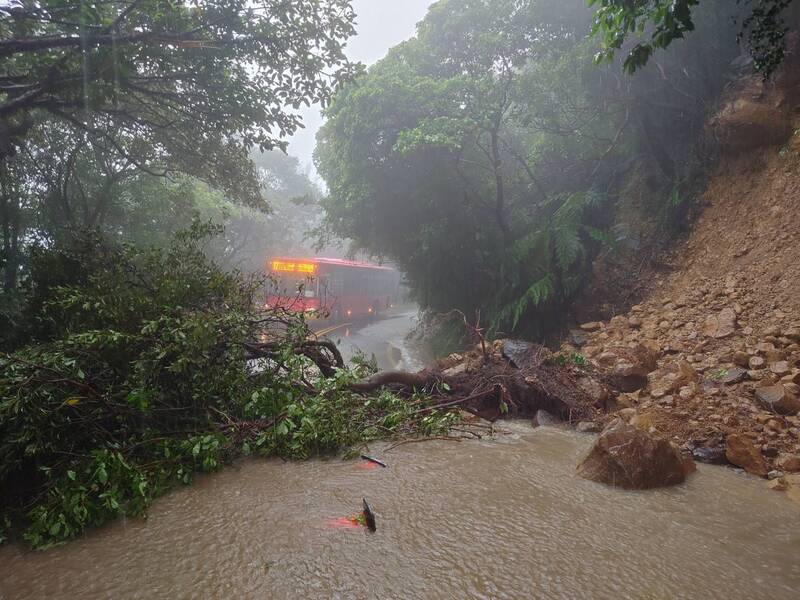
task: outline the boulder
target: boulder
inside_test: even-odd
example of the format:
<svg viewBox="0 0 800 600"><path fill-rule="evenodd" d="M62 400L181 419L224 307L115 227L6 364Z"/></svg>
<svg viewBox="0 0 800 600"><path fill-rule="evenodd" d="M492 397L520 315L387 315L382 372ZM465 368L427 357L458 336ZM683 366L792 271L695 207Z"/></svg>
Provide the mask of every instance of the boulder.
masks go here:
<svg viewBox="0 0 800 600"><path fill-rule="evenodd" d="M586 332L592 332L600 330L602 327L602 323L598 322L588 322L580 325L580 329Z"/></svg>
<svg viewBox="0 0 800 600"><path fill-rule="evenodd" d="M590 452L578 466L578 474L586 479L625 489L648 489L673 485L682 483L690 472L694 470L694 462L689 458L684 458L678 449L667 440L639 430L621 420L617 419L608 425L602 432Z"/></svg>
<svg viewBox="0 0 800 600"><path fill-rule="evenodd" d="M800 455L792 454L781 454L775 462L776 466L782 470L791 473L800 472Z"/></svg>
<svg viewBox="0 0 800 600"><path fill-rule="evenodd" d="M744 469L747 472L760 477L766 477L768 471L766 463L760 451L750 439L743 435L733 434L726 437L726 457L729 462Z"/></svg>
<svg viewBox="0 0 800 600"><path fill-rule="evenodd" d="M705 335L715 338L724 338L734 334L736 327L736 315L734 310L730 308L725 308L715 315L709 315L706 319L704 329Z"/></svg>
<svg viewBox="0 0 800 600"><path fill-rule="evenodd" d="M755 393L756 399L761 406L776 413L784 415L794 415L800 412L800 400L787 393L783 385L777 384L755 388Z"/></svg>

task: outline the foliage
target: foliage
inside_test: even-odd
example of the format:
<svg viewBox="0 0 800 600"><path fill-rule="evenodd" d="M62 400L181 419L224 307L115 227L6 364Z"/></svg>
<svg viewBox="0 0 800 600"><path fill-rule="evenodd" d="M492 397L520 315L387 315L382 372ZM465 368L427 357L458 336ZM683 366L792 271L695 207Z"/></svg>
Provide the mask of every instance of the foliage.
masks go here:
<svg viewBox="0 0 800 600"><path fill-rule="evenodd" d="M0 159L12 155L27 143L30 130L41 122L56 123L105 156L150 173L180 172L195 175L244 202L259 203L258 186L246 153L254 145L264 150L286 145L282 138L300 127L299 106L326 101L337 83L355 70L343 54L343 44L353 32L354 15L348 0L263 0L257 4L240 0L203 0L195 2L156 0L130 0L119 3L54 0L32 3L14 0L0 8Z"/></svg>
<svg viewBox="0 0 800 600"><path fill-rule="evenodd" d="M653 173L653 201L660 212L676 182L690 179L696 162L693 149L711 106L725 83L725 71L737 52L728 11L700 11L697 27L703 36L673 47L633 77L621 78L615 68L593 64L594 44L584 36L595 15L581 0L500 0L444 0L433 5L414 38L398 46L355 82L342 87L327 111L328 120L318 136L316 163L328 186L323 233L353 240L353 249L390 257L406 271L414 294L423 306L446 312L455 307L470 315L480 308L493 329L540 335L561 326L569 305L585 281L593 258L616 241L609 231L621 182L636 161L643 161Z"/></svg>
<svg viewBox="0 0 800 600"><path fill-rule="evenodd" d="M357 447L370 439L406 433L437 433L455 418L437 413L419 415L420 403L386 393L367 399L348 390L348 384L365 374L364 367L337 370L334 377L322 378L311 360L292 351L296 344L306 339L309 330L298 316L260 310L260 282L221 270L206 259L201 247L214 227L196 225L165 248L140 249L90 236L58 247L40 250L33 264L27 295L29 307L25 344L0 358L0 523L12 520L35 548L55 544L120 515L143 515L155 497L176 483L190 483L195 472L211 472L238 456L252 453L297 458ZM250 360L248 347L265 335L276 343L271 357Z"/></svg>
<svg viewBox="0 0 800 600"><path fill-rule="evenodd" d="M554 355L548 359L551 364L558 366L562 366L573 365L582 367L587 365L587 360L583 355L574 352L566 353L561 352Z"/></svg>
<svg viewBox="0 0 800 600"><path fill-rule="evenodd" d="M701 0L589 0L589 5L597 7L592 32L601 37L603 47L597 56L597 61L612 60L631 35L647 37L647 41L640 41L625 49L624 69L631 73L644 66L656 50L665 48L695 30L695 19L693 14ZM788 29L782 16L794 0L737 0L737 4L750 6L750 13L745 13L738 39L744 40L758 70L767 77L773 73L785 58L785 36Z"/></svg>

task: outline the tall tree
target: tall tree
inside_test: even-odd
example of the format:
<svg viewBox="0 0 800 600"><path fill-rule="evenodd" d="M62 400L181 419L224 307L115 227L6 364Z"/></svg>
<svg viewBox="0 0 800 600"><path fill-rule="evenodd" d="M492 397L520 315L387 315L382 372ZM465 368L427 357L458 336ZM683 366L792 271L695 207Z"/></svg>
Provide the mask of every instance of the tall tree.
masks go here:
<svg viewBox="0 0 800 600"><path fill-rule="evenodd" d="M327 112L328 120L318 135L316 161L330 192L324 203L327 230L354 241L354 248L388 256L403 267L421 304L441 310L457 307L468 313L478 309L497 326L507 330L523 323L531 334L558 325L587 274L593 257L611 239L603 229L613 221L613 201L623 175L637 162L662 168L658 180L671 189L682 177L705 114L723 84L725 68L735 54L735 44L718 44L718 38L729 32L714 15L704 14L703 30L710 38L674 48L633 78L622 77L615 68L593 65L594 42L585 36L594 14L582 0L443 0L433 5L414 39L398 46L357 81L342 87Z"/></svg>
<svg viewBox="0 0 800 600"><path fill-rule="evenodd" d="M264 149L285 145L281 138L301 126L296 110L300 105L326 101L337 82L353 73L354 66L344 57L343 44L353 32L353 13L348 0L145 0L13 0L0 7L0 160L18 151L39 119L53 120L84 134L88 142L106 154L122 157L137 168L152 173L182 172L198 176L238 199L253 203L260 202L259 185L247 158L247 150L254 145Z"/></svg>

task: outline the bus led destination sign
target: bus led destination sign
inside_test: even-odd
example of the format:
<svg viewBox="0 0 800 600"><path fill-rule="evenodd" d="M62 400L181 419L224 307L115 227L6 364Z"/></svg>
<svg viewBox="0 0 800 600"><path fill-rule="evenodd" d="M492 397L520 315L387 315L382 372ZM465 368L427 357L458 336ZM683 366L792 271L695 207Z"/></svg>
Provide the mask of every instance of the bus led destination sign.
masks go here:
<svg viewBox="0 0 800 600"><path fill-rule="evenodd" d="M302 262L295 262L279 260L275 260L271 262L271 269L276 272L287 272L307 274L315 274L317 267L316 263Z"/></svg>

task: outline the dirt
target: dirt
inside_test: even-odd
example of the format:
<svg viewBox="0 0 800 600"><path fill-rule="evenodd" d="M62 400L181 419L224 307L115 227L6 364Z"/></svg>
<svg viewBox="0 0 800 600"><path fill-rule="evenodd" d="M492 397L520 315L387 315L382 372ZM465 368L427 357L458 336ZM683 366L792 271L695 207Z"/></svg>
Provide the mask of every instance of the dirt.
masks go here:
<svg viewBox="0 0 800 600"><path fill-rule="evenodd" d="M607 321L587 323L562 346L562 352L579 352L600 370L612 375L620 364L632 362L624 355L632 348L644 346L657 356L653 369L648 366L645 385L629 393L619 392L610 413L597 419L604 424L620 409L653 431L694 452L715 448L724 450L728 437L749 440L765 460L770 478L799 479L791 473L800 461L800 418L796 410L800 400L800 135L794 133L786 143L723 157L711 175L701 203L702 211L689 234L671 253L672 271L653 275L642 301L626 312ZM778 394L781 403L767 405L763 399ZM761 469L751 468L761 476Z"/></svg>

